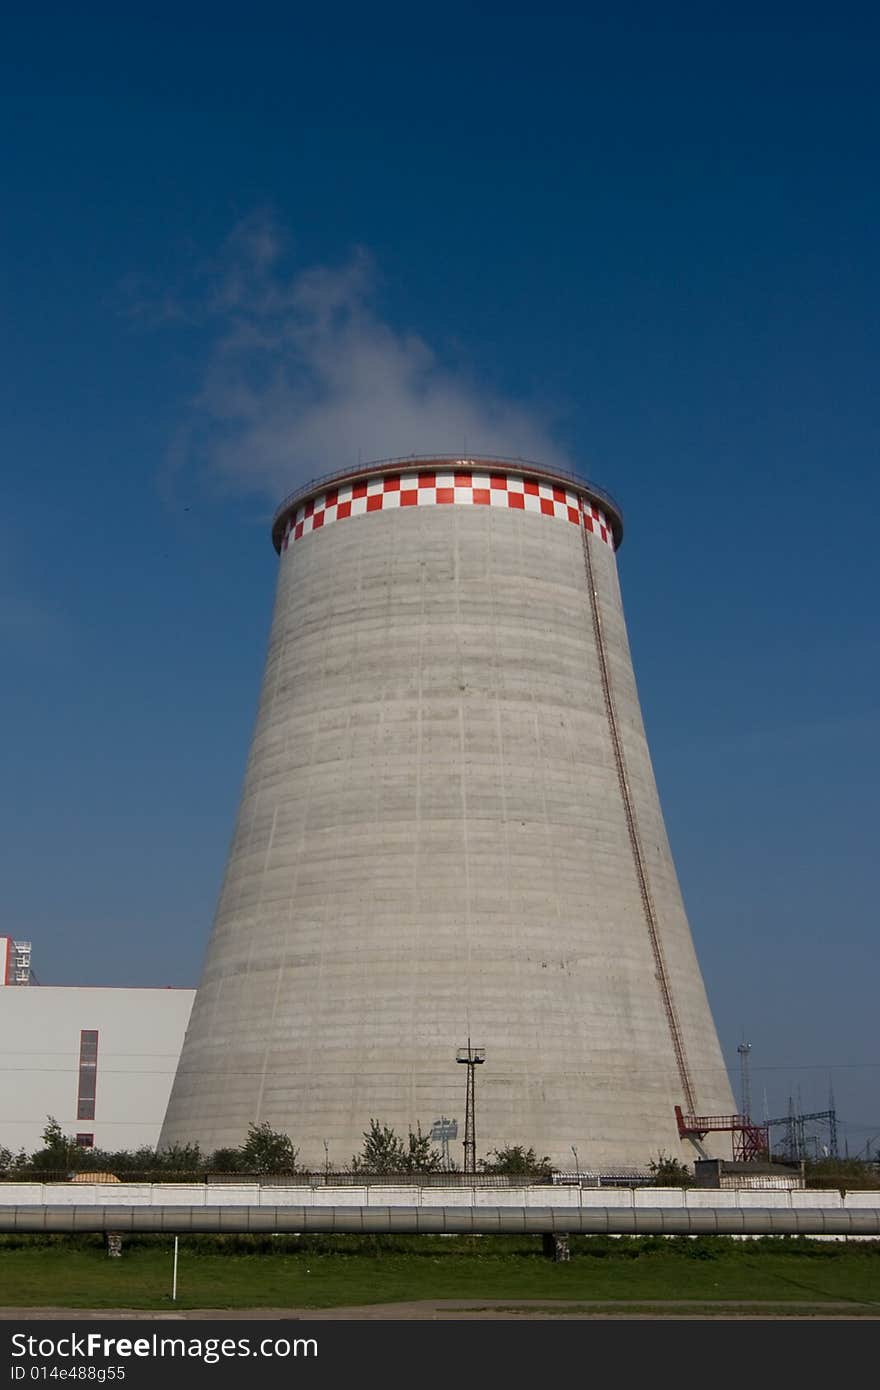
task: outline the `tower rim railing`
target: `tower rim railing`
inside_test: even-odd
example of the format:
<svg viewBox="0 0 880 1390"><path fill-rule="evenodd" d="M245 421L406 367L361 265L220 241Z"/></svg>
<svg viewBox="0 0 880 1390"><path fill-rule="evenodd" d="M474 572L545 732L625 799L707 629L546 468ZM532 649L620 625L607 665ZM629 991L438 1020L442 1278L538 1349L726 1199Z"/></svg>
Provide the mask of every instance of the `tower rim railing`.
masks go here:
<svg viewBox="0 0 880 1390"><path fill-rule="evenodd" d="M623 536L623 515L621 506L610 492L579 473L547 465L528 458L498 455L428 453L376 459L311 478L286 496L275 510L272 521L271 533L274 547L280 554L285 520L293 509L323 488L344 482L359 481L376 475L377 469L383 471L435 464L469 466L494 464L527 472L530 477L571 484L607 510L616 549L620 546Z"/></svg>

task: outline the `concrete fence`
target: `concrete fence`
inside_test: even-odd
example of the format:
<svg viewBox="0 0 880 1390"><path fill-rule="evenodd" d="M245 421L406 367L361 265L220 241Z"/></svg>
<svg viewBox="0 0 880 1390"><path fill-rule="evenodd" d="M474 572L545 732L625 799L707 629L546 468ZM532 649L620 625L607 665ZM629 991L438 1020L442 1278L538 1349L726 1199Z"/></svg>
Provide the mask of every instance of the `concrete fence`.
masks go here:
<svg viewBox="0 0 880 1390"><path fill-rule="evenodd" d="M880 1238L880 1192L711 1190L654 1187L606 1190L550 1186L526 1186L492 1190L458 1186L444 1189L374 1183L357 1187L222 1185L217 1184L55 1183L0 1183L0 1232L88 1233L92 1232L295 1233L707 1235L796 1235L832 1238Z"/></svg>
<svg viewBox="0 0 880 1390"><path fill-rule="evenodd" d="M253 1184L192 1184L15 1182L0 1184L0 1207L73 1206L185 1208L311 1209L384 1208L504 1209L627 1210L653 1209L694 1211L719 1209L816 1210L836 1211L880 1210L880 1191L767 1190L658 1188L604 1189L532 1185L490 1190L475 1187L425 1188L415 1185L373 1183L345 1187L261 1186Z"/></svg>

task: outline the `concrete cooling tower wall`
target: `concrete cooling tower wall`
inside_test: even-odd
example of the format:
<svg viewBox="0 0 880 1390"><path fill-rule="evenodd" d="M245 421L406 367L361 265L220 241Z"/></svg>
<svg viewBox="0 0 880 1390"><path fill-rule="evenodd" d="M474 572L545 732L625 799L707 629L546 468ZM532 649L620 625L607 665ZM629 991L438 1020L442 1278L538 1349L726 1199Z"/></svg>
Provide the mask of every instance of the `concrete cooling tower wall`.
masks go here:
<svg viewBox="0 0 880 1390"><path fill-rule="evenodd" d="M251 1121L287 1131L310 1167L346 1167L372 1117L405 1133L449 1116L464 1136L465 1070L454 1057L468 1039L487 1050L476 1088L477 1154L520 1143L571 1169L573 1144L582 1169L646 1164L661 1151L692 1160L693 1150L679 1141L674 1113L730 1113L734 1107L667 840L642 721L619 591L615 552L623 530L615 504L591 484L523 463L443 459L380 463L301 492L279 510L273 531L281 567L261 699L228 866L160 1143L198 1141L205 1151L241 1144Z"/></svg>

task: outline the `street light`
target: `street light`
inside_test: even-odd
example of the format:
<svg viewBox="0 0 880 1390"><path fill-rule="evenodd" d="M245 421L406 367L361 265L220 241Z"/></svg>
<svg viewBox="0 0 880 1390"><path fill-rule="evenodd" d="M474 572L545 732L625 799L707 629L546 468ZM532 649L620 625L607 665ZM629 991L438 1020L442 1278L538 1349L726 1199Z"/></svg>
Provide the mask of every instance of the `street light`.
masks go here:
<svg viewBox="0 0 880 1390"><path fill-rule="evenodd" d="M485 1047L473 1047L469 1037L467 1047L457 1049L456 1062L468 1066L467 1080L464 1148L464 1173L476 1174L475 1100L474 1074L476 1065L485 1064Z"/></svg>
<svg viewBox="0 0 880 1390"><path fill-rule="evenodd" d="M578 1185L580 1185L580 1175L578 1153L576 1146L572 1143L571 1150L575 1159L577 1178Z"/></svg>

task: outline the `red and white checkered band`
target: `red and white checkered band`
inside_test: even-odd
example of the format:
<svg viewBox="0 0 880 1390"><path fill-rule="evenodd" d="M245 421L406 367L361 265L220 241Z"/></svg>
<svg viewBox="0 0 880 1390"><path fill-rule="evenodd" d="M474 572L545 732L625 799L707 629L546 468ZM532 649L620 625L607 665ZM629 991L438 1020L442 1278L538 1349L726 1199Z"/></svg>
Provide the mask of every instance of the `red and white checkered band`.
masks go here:
<svg viewBox="0 0 880 1390"><path fill-rule="evenodd" d="M460 472L436 472L388 474L332 488L301 505L286 523L281 550L286 550L290 542L339 520L376 511L419 506L450 505L477 505L499 507L534 513L579 525L582 515L585 528L613 548L612 530L603 512L570 489L515 474L485 474L468 470Z"/></svg>

